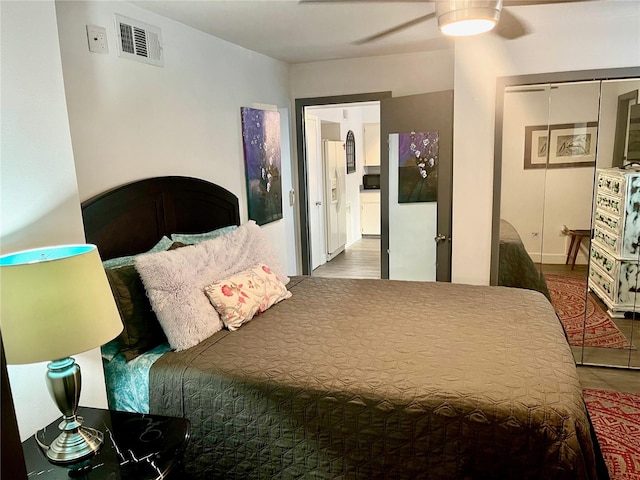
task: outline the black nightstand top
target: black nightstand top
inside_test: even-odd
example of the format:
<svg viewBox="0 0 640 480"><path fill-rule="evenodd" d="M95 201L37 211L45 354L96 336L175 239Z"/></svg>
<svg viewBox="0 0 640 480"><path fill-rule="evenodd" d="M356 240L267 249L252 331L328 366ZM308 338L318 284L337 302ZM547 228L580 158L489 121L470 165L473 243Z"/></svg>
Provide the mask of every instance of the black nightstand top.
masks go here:
<svg viewBox="0 0 640 480"><path fill-rule="evenodd" d="M187 419L112 411L85 407L80 407L77 414L84 418L84 425L104 432L104 443L97 455L80 463L68 465L55 465L49 462L37 444L34 435L22 443L29 478L49 479L60 479L79 478L87 480L144 480L165 479L169 474L178 469L190 437L190 423ZM38 431L38 438L47 446L60 432L58 428L61 418L48 425L43 433Z"/></svg>

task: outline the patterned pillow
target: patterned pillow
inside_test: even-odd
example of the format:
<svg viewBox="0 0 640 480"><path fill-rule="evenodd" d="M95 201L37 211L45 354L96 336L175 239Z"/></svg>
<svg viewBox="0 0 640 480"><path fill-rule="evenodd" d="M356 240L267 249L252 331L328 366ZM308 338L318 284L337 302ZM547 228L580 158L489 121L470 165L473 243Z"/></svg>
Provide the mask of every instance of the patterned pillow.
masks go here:
<svg viewBox="0 0 640 480"><path fill-rule="evenodd" d="M262 263L254 267L223 280L205 287L205 292L211 303L219 314L226 327L232 331L236 330L244 323L248 321L255 315L263 312L276 303L291 297L291 293L270 268Z"/></svg>

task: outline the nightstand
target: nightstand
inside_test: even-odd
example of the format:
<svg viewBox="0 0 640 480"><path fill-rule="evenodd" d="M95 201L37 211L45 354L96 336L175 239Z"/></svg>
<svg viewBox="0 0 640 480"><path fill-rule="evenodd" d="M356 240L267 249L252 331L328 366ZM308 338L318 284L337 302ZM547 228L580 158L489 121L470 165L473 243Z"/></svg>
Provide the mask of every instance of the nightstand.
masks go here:
<svg viewBox="0 0 640 480"><path fill-rule="evenodd" d="M44 480L78 478L89 480L157 480L171 478L183 478L181 466L182 458L190 438L190 423L187 419L113 411L84 407L80 407L77 414L84 418L85 425L98 429L104 433L104 443L97 455L80 463L68 465L55 465L49 462L39 447L34 436L22 443L28 476ZM59 434L58 425L62 420L58 419L36 435L47 446Z"/></svg>

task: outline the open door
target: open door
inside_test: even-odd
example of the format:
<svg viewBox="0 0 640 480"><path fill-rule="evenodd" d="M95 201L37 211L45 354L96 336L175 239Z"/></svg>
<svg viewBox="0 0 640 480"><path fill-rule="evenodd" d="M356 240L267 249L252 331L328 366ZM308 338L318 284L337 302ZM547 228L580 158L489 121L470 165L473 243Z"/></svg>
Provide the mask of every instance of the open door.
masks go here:
<svg viewBox="0 0 640 480"><path fill-rule="evenodd" d="M326 262L325 229L324 200L324 193L323 164L321 152L321 144L320 121L316 115L307 114L305 118L306 126L306 151L308 170L308 188L307 195L309 199L307 216L309 220L308 225L311 250L311 272Z"/></svg>
<svg viewBox="0 0 640 480"><path fill-rule="evenodd" d="M382 99L380 103L381 143L381 277L395 279L451 281L451 232L452 186L453 120L453 90L432 93ZM400 139L397 134L409 134L413 132L437 132L438 153L436 177L437 191L436 201L418 202L399 202L400 165L403 161L398 153Z"/></svg>

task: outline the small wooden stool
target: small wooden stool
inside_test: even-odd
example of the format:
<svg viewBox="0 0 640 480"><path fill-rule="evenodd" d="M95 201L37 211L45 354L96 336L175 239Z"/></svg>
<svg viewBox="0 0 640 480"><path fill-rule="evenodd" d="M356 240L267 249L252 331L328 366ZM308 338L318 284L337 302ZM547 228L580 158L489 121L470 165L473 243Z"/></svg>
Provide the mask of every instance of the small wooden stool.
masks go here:
<svg viewBox="0 0 640 480"><path fill-rule="evenodd" d="M591 230L568 230L567 234L571 236L571 240L565 264L569 264L569 261L571 261L571 270L573 270L575 266L576 258L583 238L586 237L591 238Z"/></svg>

